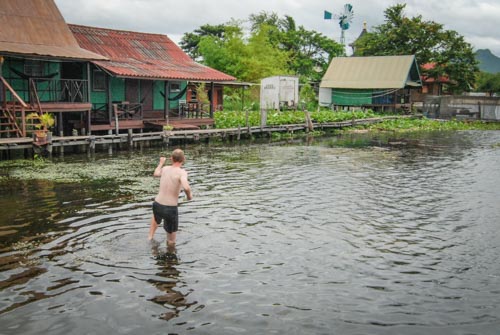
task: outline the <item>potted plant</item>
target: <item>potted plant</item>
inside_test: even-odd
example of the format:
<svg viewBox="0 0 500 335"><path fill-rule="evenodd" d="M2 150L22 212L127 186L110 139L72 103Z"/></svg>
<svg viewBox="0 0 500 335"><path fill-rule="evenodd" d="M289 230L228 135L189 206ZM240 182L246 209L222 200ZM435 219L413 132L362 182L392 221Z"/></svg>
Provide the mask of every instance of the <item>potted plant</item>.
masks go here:
<svg viewBox="0 0 500 335"><path fill-rule="evenodd" d="M53 127L55 123L54 115L50 113L37 114L39 113L31 113L25 118L28 120L38 120L39 122L33 125L36 129L34 132L35 137L35 141L39 143L45 143L48 135L49 129Z"/></svg>
<svg viewBox="0 0 500 335"><path fill-rule="evenodd" d="M163 128L165 137L166 135L167 137L172 135L172 131L174 128L172 125L168 124L164 125Z"/></svg>

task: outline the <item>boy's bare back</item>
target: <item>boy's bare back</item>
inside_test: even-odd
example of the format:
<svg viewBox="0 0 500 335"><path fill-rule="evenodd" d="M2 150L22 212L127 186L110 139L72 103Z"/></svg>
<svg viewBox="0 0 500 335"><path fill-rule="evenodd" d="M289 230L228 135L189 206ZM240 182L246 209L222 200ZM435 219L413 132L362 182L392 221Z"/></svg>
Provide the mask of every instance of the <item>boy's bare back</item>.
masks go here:
<svg viewBox="0 0 500 335"><path fill-rule="evenodd" d="M164 166L161 170L160 183L159 192L155 200L159 203L163 205L172 206L178 206L178 201L179 195L182 188L189 188L189 185L187 181L187 172L180 167L176 166Z"/></svg>

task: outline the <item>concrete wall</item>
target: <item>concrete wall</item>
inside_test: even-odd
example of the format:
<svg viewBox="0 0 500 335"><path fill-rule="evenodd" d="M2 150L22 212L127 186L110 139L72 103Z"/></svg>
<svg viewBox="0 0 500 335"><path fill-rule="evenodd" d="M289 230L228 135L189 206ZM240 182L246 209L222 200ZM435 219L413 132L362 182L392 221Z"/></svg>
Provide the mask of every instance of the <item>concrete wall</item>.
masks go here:
<svg viewBox="0 0 500 335"><path fill-rule="evenodd" d="M443 118L471 119L492 120L500 120L500 98L496 97L472 96L428 96L424 102L423 109L423 114L430 117Z"/></svg>

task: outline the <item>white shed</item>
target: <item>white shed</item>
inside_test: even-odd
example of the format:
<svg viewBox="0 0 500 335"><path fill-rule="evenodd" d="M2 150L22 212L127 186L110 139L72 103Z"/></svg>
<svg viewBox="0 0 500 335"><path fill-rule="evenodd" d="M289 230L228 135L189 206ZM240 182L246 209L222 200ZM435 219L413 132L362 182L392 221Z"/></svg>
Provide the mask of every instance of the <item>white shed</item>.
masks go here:
<svg viewBox="0 0 500 335"><path fill-rule="evenodd" d="M299 82L298 77L292 76L275 76L271 77L268 77L261 80L260 99L260 105L261 109L270 110L275 110L283 108L297 108L299 97Z"/></svg>

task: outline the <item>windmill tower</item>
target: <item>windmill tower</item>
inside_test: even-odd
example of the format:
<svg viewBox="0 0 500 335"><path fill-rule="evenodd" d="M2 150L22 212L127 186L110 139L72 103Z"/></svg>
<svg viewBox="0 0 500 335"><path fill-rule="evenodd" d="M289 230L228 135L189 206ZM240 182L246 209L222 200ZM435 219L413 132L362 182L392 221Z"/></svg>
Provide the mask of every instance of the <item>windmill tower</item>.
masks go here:
<svg viewBox="0 0 500 335"><path fill-rule="evenodd" d="M345 32L350 26L350 22L351 24L354 14L351 4L345 4L342 12L338 14L332 14L332 13L325 10L324 13L324 19L327 20L337 19L341 30L340 42L345 48Z"/></svg>

